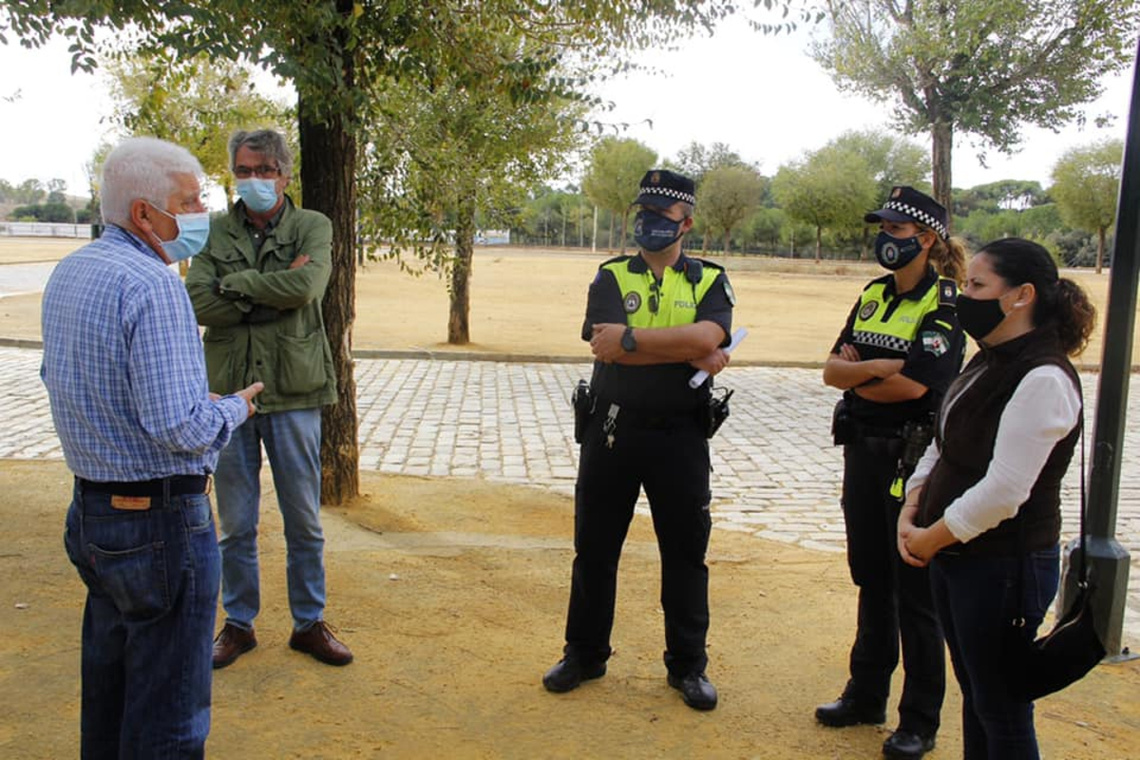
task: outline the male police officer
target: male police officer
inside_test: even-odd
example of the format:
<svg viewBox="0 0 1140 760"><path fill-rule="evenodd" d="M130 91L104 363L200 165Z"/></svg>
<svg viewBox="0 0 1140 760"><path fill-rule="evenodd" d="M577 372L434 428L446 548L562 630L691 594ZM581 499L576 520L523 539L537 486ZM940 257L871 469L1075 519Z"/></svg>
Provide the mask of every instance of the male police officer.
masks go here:
<svg viewBox="0 0 1140 760"><path fill-rule="evenodd" d="M611 259L602 265L590 287L582 338L589 341L595 360L592 380L593 414L583 432L575 505L575 556L563 659L543 676L548 691L565 692L606 673L614 611L618 560L641 486L649 501L662 562L661 600L665 618L668 682L693 709L710 710L717 705L717 692L705 675L708 620L708 571L704 561L710 530L709 452L706 437L711 380L692 389L687 382L698 368L715 375L729 363L723 348L729 341L734 295L721 267L682 255L680 242L693 225L694 185L690 179L665 170L653 170L642 178L634 230L640 254Z"/></svg>

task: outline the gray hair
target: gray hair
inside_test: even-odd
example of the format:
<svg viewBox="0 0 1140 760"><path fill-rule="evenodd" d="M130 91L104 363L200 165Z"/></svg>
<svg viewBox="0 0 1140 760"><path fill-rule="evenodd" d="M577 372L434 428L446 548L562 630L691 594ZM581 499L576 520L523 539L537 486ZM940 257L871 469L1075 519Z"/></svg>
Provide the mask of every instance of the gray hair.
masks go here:
<svg viewBox="0 0 1140 760"><path fill-rule="evenodd" d="M169 196L177 190L176 175L191 175L198 179L204 174L199 161L185 148L167 141L150 137L138 137L125 140L112 150L103 164L100 188L100 204L104 223L125 226L130 223L131 203L140 198L165 211Z"/></svg>
<svg viewBox="0 0 1140 760"><path fill-rule="evenodd" d="M293 163L291 153L283 135L274 130L266 129L248 131L236 131L229 140L229 150L231 169L233 169L237 151L242 147L246 147L253 151L264 155L277 163L283 177L291 177Z"/></svg>

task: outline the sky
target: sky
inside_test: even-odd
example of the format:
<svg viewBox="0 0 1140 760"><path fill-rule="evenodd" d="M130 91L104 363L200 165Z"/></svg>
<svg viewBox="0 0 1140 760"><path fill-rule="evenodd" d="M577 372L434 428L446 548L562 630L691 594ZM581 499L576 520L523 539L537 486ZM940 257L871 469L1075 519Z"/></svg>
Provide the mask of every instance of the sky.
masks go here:
<svg viewBox="0 0 1140 760"><path fill-rule="evenodd" d="M659 160L674 158L680 149L695 141L707 145L721 141L768 175L850 129L890 129L890 107L838 91L826 73L806 53L810 32L804 28L790 35L766 36L750 30L740 19L722 22L711 37L704 33L668 51L650 51L637 59L654 70L609 80L596 93L614 108L593 114L595 119L609 125L607 132L638 139L658 152ZM71 73L66 41L57 39L42 50L26 50L14 42L0 46L0 177L16 184L28 178L66 180L69 194L86 195L87 181L84 167L102 140L113 137L108 120L112 106L103 74ZM1059 134L1026 126L1021 151L1009 158L990 150L987 169L980 165L967 137L959 136L953 150L953 186L966 187L1005 179L1036 180L1048 187L1051 168L1065 150L1106 137L1125 138L1133 74L1131 68L1104 81L1105 93L1085 110L1091 116L1083 130L1072 124ZM1092 117L1108 112L1118 117L1109 129L1096 129ZM928 135L910 138L928 150Z"/></svg>

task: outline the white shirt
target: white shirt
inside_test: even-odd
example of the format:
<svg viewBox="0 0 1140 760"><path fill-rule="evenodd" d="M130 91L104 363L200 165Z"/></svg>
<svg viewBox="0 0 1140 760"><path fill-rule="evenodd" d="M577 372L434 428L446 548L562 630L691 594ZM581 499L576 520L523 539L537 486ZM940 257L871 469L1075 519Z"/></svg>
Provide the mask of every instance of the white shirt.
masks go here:
<svg viewBox="0 0 1140 760"><path fill-rule="evenodd" d="M984 477L947 506L943 516L946 526L958 541L965 543L1015 515L1028 497L1056 443L1075 428L1081 409L1081 397L1077 388L1063 369L1053 364L1032 369L1023 377L1004 409L999 422L991 460ZM936 441L932 442L907 482L906 493L924 485L940 454ZM985 371L984 366L964 376L953 396L944 401L942 420L950 414L953 406L961 396Z"/></svg>

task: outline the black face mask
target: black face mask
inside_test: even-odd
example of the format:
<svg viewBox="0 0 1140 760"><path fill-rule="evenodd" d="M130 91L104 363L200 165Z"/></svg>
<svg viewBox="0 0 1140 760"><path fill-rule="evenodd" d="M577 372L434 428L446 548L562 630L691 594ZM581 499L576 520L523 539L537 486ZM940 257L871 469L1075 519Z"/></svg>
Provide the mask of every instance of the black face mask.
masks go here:
<svg viewBox="0 0 1140 760"><path fill-rule="evenodd" d="M650 252L657 252L665 249L678 239L681 233L680 229L684 220L674 221L661 214L644 209L636 213L634 227L634 235L636 243L643 249Z"/></svg>
<svg viewBox="0 0 1140 760"><path fill-rule="evenodd" d="M875 240L874 250L877 261L884 268L893 271L903 268L917 257L922 252L922 244L917 236L906 238L895 238L884 231L879 233Z"/></svg>
<svg viewBox="0 0 1140 760"><path fill-rule="evenodd" d="M1000 298L984 299L975 299L960 294L957 298L956 311L959 323L965 332L976 340L980 340L995 330L1004 320L1006 316L1000 304Z"/></svg>

